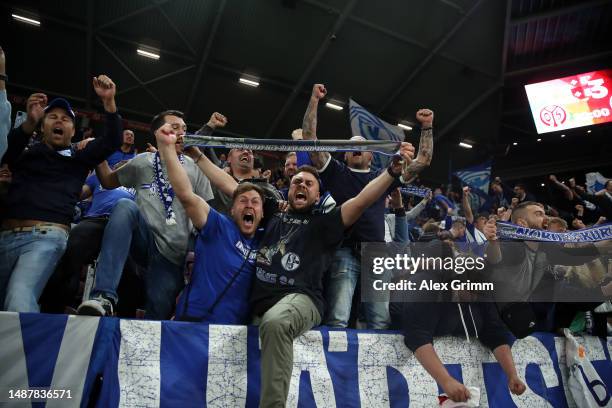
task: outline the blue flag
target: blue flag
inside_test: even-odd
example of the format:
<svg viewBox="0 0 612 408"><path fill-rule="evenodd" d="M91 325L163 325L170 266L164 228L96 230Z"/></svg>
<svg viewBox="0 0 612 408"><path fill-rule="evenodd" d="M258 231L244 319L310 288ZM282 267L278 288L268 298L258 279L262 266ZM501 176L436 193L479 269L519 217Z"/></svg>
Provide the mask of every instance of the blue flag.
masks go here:
<svg viewBox="0 0 612 408"><path fill-rule="evenodd" d="M585 173L587 190L590 194L594 194L599 191L605 188L605 185L609 178L604 177L601 173L597 172Z"/></svg>
<svg viewBox="0 0 612 408"><path fill-rule="evenodd" d="M369 112L353 100L349 99L350 122L353 136L359 135L369 140L379 140L404 141L405 136L403 130L396 126L389 124L373 114ZM373 154L372 167L385 168L387 165L389 157L378 154Z"/></svg>
<svg viewBox="0 0 612 408"><path fill-rule="evenodd" d="M487 162L461 170L452 173L466 185L473 189L477 194L487 197L489 189L492 161L487 161Z"/></svg>

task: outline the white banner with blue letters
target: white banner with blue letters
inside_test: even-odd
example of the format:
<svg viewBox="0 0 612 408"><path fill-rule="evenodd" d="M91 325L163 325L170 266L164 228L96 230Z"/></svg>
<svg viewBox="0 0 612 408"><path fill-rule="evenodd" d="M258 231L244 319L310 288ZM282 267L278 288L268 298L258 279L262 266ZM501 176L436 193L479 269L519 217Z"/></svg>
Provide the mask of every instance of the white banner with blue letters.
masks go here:
<svg viewBox="0 0 612 408"><path fill-rule="evenodd" d="M224 326L168 321L152 321L36 314L5 313L0 313L0 385L3 402L17 406L19 401L8 401L6 394L10 390L38 387L71 391L70 399L47 399L46 406L77 407L86 406L96 378L103 378L96 405L100 407L150 407L169 406L192 407L257 407L259 397L259 347L257 327ZM394 332L320 329L307 333L294 342L294 365L287 407L379 407L434 406L441 391L403 343L402 336ZM518 373L528 387L522 396L510 395L504 373L490 352L476 342L468 343L462 338L437 338L434 346L450 373L467 385L481 388L481 406L500 407L576 407L568 385L569 371L565 364L565 338L539 333L514 342L512 350ZM601 382L592 382L599 406L609 406L612 383L612 338L578 337Z"/></svg>

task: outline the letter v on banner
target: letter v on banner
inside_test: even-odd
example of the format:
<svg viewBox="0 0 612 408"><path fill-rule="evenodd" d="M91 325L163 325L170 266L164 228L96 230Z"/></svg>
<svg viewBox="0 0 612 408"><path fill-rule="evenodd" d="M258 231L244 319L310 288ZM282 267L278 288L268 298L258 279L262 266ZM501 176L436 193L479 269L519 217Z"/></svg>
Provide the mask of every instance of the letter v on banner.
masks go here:
<svg viewBox="0 0 612 408"><path fill-rule="evenodd" d="M378 140L405 141L405 136L403 130L396 126L390 124L369 112L353 100L349 99L350 124L353 136L359 135L369 140ZM389 158L378 154L374 154L372 160L372 167L385 168Z"/></svg>

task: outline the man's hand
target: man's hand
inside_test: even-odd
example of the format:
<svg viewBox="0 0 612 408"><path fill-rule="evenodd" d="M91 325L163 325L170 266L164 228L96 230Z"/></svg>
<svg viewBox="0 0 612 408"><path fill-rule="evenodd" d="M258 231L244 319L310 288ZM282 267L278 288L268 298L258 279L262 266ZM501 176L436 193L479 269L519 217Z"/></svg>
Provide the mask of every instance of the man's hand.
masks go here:
<svg viewBox="0 0 612 408"><path fill-rule="evenodd" d="M525 392L526 388L525 384L522 382L518 376L514 376L508 379L508 386L511 392L516 395L521 395Z"/></svg>
<svg viewBox="0 0 612 408"><path fill-rule="evenodd" d="M586 227L582 220L575 218L572 222L572 226L576 229L582 229L586 228Z"/></svg>
<svg viewBox="0 0 612 408"><path fill-rule="evenodd" d="M440 384L443 390L450 399L456 402L466 402L470 396L469 390L462 384L453 378L451 376L448 380L441 384Z"/></svg>
<svg viewBox="0 0 612 408"><path fill-rule="evenodd" d="M420 123L422 128L427 128L432 127L434 114L432 110L426 109L420 109L416 114L416 118L419 122Z"/></svg>
<svg viewBox="0 0 612 408"><path fill-rule="evenodd" d="M117 111L115 101L116 87L114 83L108 76L104 75L100 75L93 78L93 86L96 93L100 98L104 106L104 109L108 112L113 113Z"/></svg>
<svg viewBox="0 0 612 408"><path fill-rule="evenodd" d="M464 186L462 190L464 196L467 195L469 196L471 190L469 186Z"/></svg>
<svg viewBox="0 0 612 408"><path fill-rule="evenodd" d="M428 203L433 199L433 191L431 190L430 189L425 197L424 197Z"/></svg>
<svg viewBox="0 0 612 408"><path fill-rule="evenodd" d="M395 155L391 162L390 166L393 173L397 174L401 173L404 174L413 160L415 154L415 150L414 146L410 143L406 142L402 142L398 154L399 154L399 158ZM404 175L404 180L407 180L407 176Z"/></svg>
<svg viewBox="0 0 612 408"><path fill-rule="evenodd" d="M156 131L155 135L159 148L170 146L174 146L176 144L177 138L176 134L169 123L166 123Z"/></svg>
<svg viewBox="0 0 612 408"><path fill-rule="evenodd" d="M303 140L302 129L300 128L301 129L297 129L293 130L291 134L292 140Z"/></svg>
<svg viewBox="0 0 612 408"><path fill-rule="evenodd" d="M551 175L553 174L549 175L549 180L554 183L558 182L558 180L555 175Z"/></svg>
<svg viewBox="0 0 612 408"><path fill-rule="evenodd" d="M572 188L572 189L576 187L576 182L575 178L571 178L568 180L570 188Z"/></svg>
<svg viewBox="0 0 612 408"><path fill-rule="evenodd" d="M44 117L44 108L46 107L48 100L46 95L42 93L37 93L30 95L26 103L27 118L26 119L22 126L23 131L27 134L32 134L40 120Z"/></svg>
<svg viewBox="0 0 612 408"><path fill-rule="evenodd" d="M261 176L267 180L269 183L270 176L271 178L272 173L270 169L268 169L264 171Z"/></svg>
<svg viewBox="0 0 612 408"><path fill-rule="evenodd" d="M90 142L96 139L94 138L86 138L77 143L76 148L78 150L83 150L89 142Z"/></svg>
<svg viewBox="0 0 612 408"><path fill-rule="evenodd" d="M604 216L600 216L596 223L593 225L599 225L604 224L607 220L608 219Z"/></svg>
<svg viewBox="0 0 612 408"><path fill-rule="evenodd" d="M145 150L146 152L153 153L157 152L157 148L150 144L150 143L146 143L147 146Z"/></svg>
<svg viewBox="0 0 612 408"><path fill-rule="evenodd" d="M575 206L576 212L578 216L582 216L584 213L584 206L580 204L576 204Z"/></svg>
<svg viewBox="0 0 612 408"><path fill-rule="evenodd" d="M211 116L207 124L207 125L213 129L225 127L227 123L227 119L224 115L220 114L222 113L214 112Z"/></svg>
<svg viewBox="0 0 612 408"><path fill-rule="evenodd" d="M327 93L325 86L322 84L315 84L312 91L311 98L316 98L314 99L319 100L323 98Z"/></svg>
<svg viewBox="0 0 612 408"><path fill-rule="evenodd" d="M96 93L104 103L104 101L112 100L115 96L116 91L116 87L114 83L108 76L104 75L100 75L93 78L93 86Z"/></svg>
<svg viewBox="0 0 612 408"><path fill-rule="evenodd" d="M498 239L497 235L496 220L493 218L489 218L485 224L483 228L483 232L488 241L495 241Z"/></svg>
<svg viewBox="0 0 612 408"><path fill-rule="evenodd" d="M198 147L196 146L190 146L185 148L184 149L184 153L195 161L202 153Z"/></svg>
<svg viewBox="0 0 612 408"><path fill-rule="evenodd" d="M511 208L514 209L518 206L519 202L519 199L517 197L513 197L511 201Z"/></svg>
<svg viewBox="0 0 612 408"><path fill-rule="evenodd" d="M389 204L390 208L395 209L404 207L403 206L402 197L399 188L398 188L391 192L389 196Z"/></svg>

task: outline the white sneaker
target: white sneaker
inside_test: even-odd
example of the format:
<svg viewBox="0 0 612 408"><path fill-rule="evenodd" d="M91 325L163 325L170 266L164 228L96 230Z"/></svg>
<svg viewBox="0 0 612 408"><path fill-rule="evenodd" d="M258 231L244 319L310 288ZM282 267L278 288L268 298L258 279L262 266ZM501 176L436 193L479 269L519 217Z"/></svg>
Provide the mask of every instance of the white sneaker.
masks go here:
<svg viewBox="0 0 612 408"><path fill-rule="evenodd" d="M114 310L113 301L101 295L89 300L84 302L78 307L77 312L79 315L100 316L114 316Z"/></svg>

